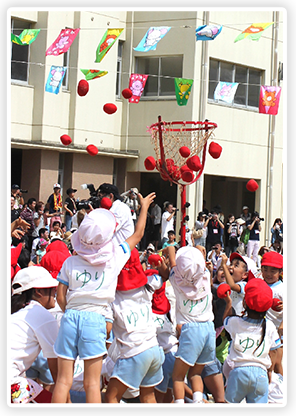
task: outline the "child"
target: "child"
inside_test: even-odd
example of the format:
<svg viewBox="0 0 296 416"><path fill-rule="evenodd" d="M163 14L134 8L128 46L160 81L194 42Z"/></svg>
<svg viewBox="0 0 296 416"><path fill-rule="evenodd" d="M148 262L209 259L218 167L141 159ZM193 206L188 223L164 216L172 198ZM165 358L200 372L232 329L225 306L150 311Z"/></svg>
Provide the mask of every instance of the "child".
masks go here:
<svg viewBox="0 0 296 416"><path fill-rule="evenodd" d="M109 210L102 208L95 209L85 216L77 231L72 235L71 242L77 255L71 256L64 262L58 279L59 283L57 294L57 300L61 308L65 312L61 320L60 330L54 347L58 358L58 376L56 386L53 393L53 403L65 403L73 380L73 365L77 356L84 360L84 385L87 403L101 403L100 384L100 377L103 357L107 353L106 344L106 318L110 312L110 304L114 300L118 274L130 257L130 253L143 236L148 209L156 194L151 192L145 199L139 194L141 209L135 232L124 242L120 245L116 245L112 239L116 228L116 220L114 214Z"/></svg>
<svg viewBox="0 0 296 416"><path fill-rule="evenodd" d="M61 228L61 223L58 221L54 221L52 225L53 229L50 233L50 239L52 240L57 238L62 239L64 238L64 234Z"/></svg>
<svg viewBox="0 0 296 416"><path fill-rule="evenodd" d="M167 247L171 269L167 268L164 259L158 268L163 280L169 278L170 282L174 289L176 298L176 318L177 324L181 326L181 331L178 350L175 356L175 363L172 376L173 380L174 403L184 403L185 388L184 379L188 371L188 379L191 384L193 393L193 403L199 403L203 402L203 383L201 377L201 373L205 364L215 361L215 333L213 321L212 298L209 274L205 274L205 261L202 252L194 247L181 247L175 254L175 248L172 246Z"/></svg>
<svg viewBox="0 0 296 416"><path fill-rule="evenodd" d="M273 322L277 329L282 342L281 347L277 349L274 353L275 366L274 371L279 374L283 375L282 361L283 351L283 283L281 279L281 275L283 268L283 257L281 254L271 251L266 253L262 256L261 267L262 276L264 280L269 286L273 293L273 298L276 298L280 300L280 302L276 308L276 310L270 308L266 314L266 318Z"/></svg>
<svg viewBox="0 0 296 416"><path fill-rule="evenodd" d="M127 388L136 389L140 389L140 399L142 403L156 403L154 392L154 387L161 382L163 378L162 365L164 358L164 353L162 348L158 344L155 327L152 316L152 297L154 291L161 288L163 284L162 280L159 275L155 273L146 275L143 270L140 261L137 249L132 250L130 259L126 264L118 277L118 281L115 298L112 304L112 308L114 320L112 329L119 353L119 357L116 362L110 379L105 398L108 403L119 403Z"/></svg>
<svg viewBox="0 0 296 416"><path fill-rule="evenodd" d="M46 248L48 244L48 243L45 239L41 238L37 246L36 251L36 256L37 264L40 264L42 258L46 253Z"/></svg>
<svg viewBox="0 0 296 416"><path fill-rule="evenodd" d="M173 230L169 230L171 231L168 231L168 241L165 242L162 247L163 248L170 246L176 246L177 244L176 240L175 242L176 235L175 237L175 232Z"/></svg>
<svg viewBox="0 0 296 416"><path fill-rule="evenodd" d="M226 280L229 285L231 289L231 293L232 305L237 315L241 315L244 309L243 305L244 291L249 272L250 270L255 276L257 272L256 266L253 260L245 256L242 256L236 252L231 254L230 259L230 265L228 269L227 264L228 259L226 255L222 253L222 265Z"/></svg>
<svg viewBox="0 0 296 416"><path fill-rule="evenodd" d="M213 273L214 275L217 270L217 265L219 260L221 260L222 252L222 244L218 242L212 247L211 251L208 252L207 256L207 260L212 262L213 264Z"/></svg>
<svg viewBox="0 0 296 416"><path fill-rule="evenodd" d="M224 326L226 330L230 335L232 339L229 356L235 366L230 372L225 393L225 398L228 403L240 403L244 398L247 403L268 403L268 387L273 367L271 358L269 354L270 350L278 348L281 344L274 324L269 320L265 318L266 311L272 306L272 291L262 279L258 278L253 278L245 285L245 296L243 301L245 312L242 317L236 316L228 316L231 308L231 298L228 293L226 299L227 305L224 316Z"/></svg>

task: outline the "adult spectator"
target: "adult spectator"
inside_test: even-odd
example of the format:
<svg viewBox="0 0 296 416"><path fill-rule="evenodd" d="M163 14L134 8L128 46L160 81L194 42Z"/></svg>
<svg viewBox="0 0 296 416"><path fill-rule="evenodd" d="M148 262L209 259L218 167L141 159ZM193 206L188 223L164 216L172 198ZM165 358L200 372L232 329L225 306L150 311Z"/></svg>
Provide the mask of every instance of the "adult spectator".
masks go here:
<svg viewBox="0 0 296 416"><path fill-rule="evenodd" d="M195 246L198 245L205 247L206 247L207 228L205 225L205 223L207 215L202 211L200 212L199 213L197 219L195 223L195 227L194 228L196 232L201 234L201 236L196 238L196 233L193 232L194 244Z"/></svg>
<svg viewBox="0 0 296 416"><path fill-rule="evenodd" d="M162 217L161 208L154 200L151 205L151 218L153 222L152 242L156 250L158 249L158 245L160 236L161 218Z"/></svg>
<svg viewBox="0 0 296 416"><path fill-rule="evenodd" d="M11 223L17 219L20 215L19 210L15 208L15 198L12 194L11 199Z"/></svg>
<svg viewBox="0 0 296 416"><path fill-rule="evenodd" d="M73 189L72 187L68 188L66 192L68 196L65 201L64 207L65 211L65 215L66 231L70 231L72 226L72 218L75 214L77 211L75 198L75 194L77 191L77 189Z"/></svg>
<svg viewBox="0 0 296 416"><path fill-rule="evenodd" d="M56 183L53 186L53 193L48 197L47 204L47 208L49 209L49 213L46 215L51 218L50 219L50 230L48 231L52 231L52 225L54 221L58 221L62 223L60 216L61 216L63 206L62 201L62 197L60 192L61 188L60 184Z"/></svg>
<svg viewBox="0 0 296 416"><path fill-rule="evenodd" d="M34 238L33 236L33 232L35 228L34 217L35 208L36 204L36 199L34 198L29 198L27 202L27 205L25 209L20 213L20 217L28 223L30 224L30 228L27 229L26 234L28 237L28 245L27 249L31 252L32 243Z"/></svg>
<svg viewBox="0 0 296 416"><path fill-rule="evenodd" d="M257 266L257 262L259 247L260 234L261 228L259 214L257 211L254 211L251 216L251 220L248 220L246 224L248 229L250 230L250 234L249 239L247 246L247 255L248 257L253 259Z"/></svg>
<svg viewBox="0 0 296 416"><path fill-rule="evenodd" d="M236 252L237 249L239 244L240 229L240 225L236 222L235 217L232 213L228 215L228 220L226 225L225 234L225 240L224 244L225 248L225 254L229 257L231 253Z"/></svg>
<svg viewBox="0 0 296 416"><path fill-rule="evenodd" d="M19 185L15 184L13 184L11 188L11 195L14 196L15 200L15 209L19 210L20 212L24 207L24 198L22 197L22 193L20 188Z"/></svg>
<svg viewBox="0 0 296 416"><path fill-rule="evenodd" d="M240 218L242 218L245 222L245 223L250 220L251 220L251 213L249 211L249 207L245 205L245 206L242 207L242 212L240 216Z"/></svg>
<svg viewBox="0 0 296 416"><path fill-rule="evenodd" d="M216 243L220 243L222 246L221 239L222 231L224 228L224 224L219 220L218 213L214 210L212 210L207 219L205 223L205 227L207 227L208 232L206 242L206 247L207 253L209 252L212 246L216 245Z"/></svg>
<svg viewBox="0 0 296 416"><path fill-rule="evenodd" d="M137 188L131 188L131 189L121 194L122 199L123 197L123 202L128 205L131 211L132 219L134 223L134 225L136 225L137 219L139 212L140 207L137 199L137 195L139 192Z"/></svg>
<svg viewBox="0 0 296 416"><path fill-rule="evenodd" d="M283 224L281 218L276 218L273 225L271 229L271 244L272 244L277 240L282 243L283 241Z"/></svg>
<svg viewBox="0 0 296 416"><path fill-rule="evenodd" d="M169 240L168 235L168 231L174 231L174 217L176 210L172 203L166 201L165 205L165 209L162 215L161 226L161 246L163 247L164 243L168 241Z"/></svg>

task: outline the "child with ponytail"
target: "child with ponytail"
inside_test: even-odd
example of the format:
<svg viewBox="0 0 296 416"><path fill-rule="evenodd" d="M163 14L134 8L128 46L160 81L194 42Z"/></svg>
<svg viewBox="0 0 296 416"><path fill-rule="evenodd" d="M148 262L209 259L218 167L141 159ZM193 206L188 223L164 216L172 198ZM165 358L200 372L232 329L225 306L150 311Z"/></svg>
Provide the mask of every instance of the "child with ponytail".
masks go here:
<svg viewBox="0 0 296 416"><path fill-rule="evenodd" d="M232 339L229 356L235 366L230 372L225 393L226 402L233 403L240 403L244 398L249 403L268 403L268 386L273 368L273 363L269 354L273 350L278 349L281 345L278 333L275 326L271 321L266 319L266 312L272 306L273 300L272 290L261 278L253 278L245 285L245 294L243 304L245 309L243 316L229 316L231 310L232 302L228 292L226 299L227 304L224 315L224 326L226 330L230 335Z"/></svg>

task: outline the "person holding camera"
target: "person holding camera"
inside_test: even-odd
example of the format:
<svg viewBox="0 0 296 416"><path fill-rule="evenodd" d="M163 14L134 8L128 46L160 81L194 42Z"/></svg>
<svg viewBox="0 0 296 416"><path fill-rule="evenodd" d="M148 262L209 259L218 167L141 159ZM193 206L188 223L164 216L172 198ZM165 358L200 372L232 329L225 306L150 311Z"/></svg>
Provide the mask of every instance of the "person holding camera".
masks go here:
<svg viewBox="0 0 296 416"><path fill-rule="evenodd" d="M72 218L77 211L75 198L75 194L77 191L77 189L73 189L72 187L68 188L66 192L68 196L65 201L64 207L65 211L65 213L66 231L70 231L72 226Z"/></svg>
<svg viewBox="0 0 296 416"><path fill-rule="evenodd" d="M259 217L259 213L255 210L252 215L250 220L246 223L247 227L250 231L250 235L249 240L247 246L247 257L252 258L256 264L257 267L259 247L260 234L261 228L260 221L264 220L265 219Z"/></svg>
<svg viewBox="0 0 296 416"><path fill-rule="evenodd" d="M161 246L163 247L164 243L168 241L169 240L168 236L168 232L172 230L173 232L174 230L174 217L175 213L177 210L173 205L172 203L168 202L165 205L165 210L162 215L161 228Z"/></svg>
<svg viewBox="0 0 296 416"><path fill-rule="evenodd" d="M208 229L208 233L206 241L206 247L207 253L210 251L212 246L216 245L216 243L222 244L221 243L221 238L222 230L224 229L224 225L220 220L216 211L212 210L205 222L204 227Z"/></svg>

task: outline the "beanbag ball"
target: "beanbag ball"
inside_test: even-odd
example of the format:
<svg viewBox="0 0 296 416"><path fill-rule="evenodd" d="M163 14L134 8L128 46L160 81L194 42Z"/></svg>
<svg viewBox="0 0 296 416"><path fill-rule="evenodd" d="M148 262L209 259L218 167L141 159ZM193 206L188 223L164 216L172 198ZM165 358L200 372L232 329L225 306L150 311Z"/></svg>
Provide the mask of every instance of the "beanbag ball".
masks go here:
<svg viewBox="0 0 296 416"><path fill-rule="evenodd" d="M217 296L220 298L225 298L227 295L228 290L231 294L231 289L229 285L226 283L222 283L224 284L220 284L217 289Z"/></svg>
<svg viewBox="0 0 296 416"><path fill-rule="evenodd" d="M190 170L198 172L202 167L200 160L200 158L196 155L195 155L187 159L186 163Z"/></svg>
<svg viewBox="0 0 296 416"><path fill-rule="evenodd" d="M109 210L110 209L112 205L112 201L108 198L107 197L103 197L100 204L101 208L104 208Z"/></svg>
<svg viewBox="0 0 296 416"><path fill-rule="evenodd" d="M160 260L161 262L161 257L157 254L151 254L148 258L148 262L151 266L154 263L156 266Z"/></svg>
<svg viewBox="0 0 296 416"><path fill-rule="evenodd" d="M129 88L125 88L127 89L122 90L122 96L126 99L127 99L131 98L133 94L131 90Z"/></svg>
<svg viewBox="0 0 296 416"><path fill-rule="evenodd" d="M79 96L84 96L88 93L89 89L89 83L85 80L83 79L79 81L77 89L77 92Z"/></svg>
<svg viewBox="0 0 296 416"><path fill-rule="evenodd" d="M94 145L91 144L87 146L86 149L88 153L92 156L96 155L98 152L98 148Z"/></svg>
<svg viewBox="0 0 296 416"><path fill-rule="evenodd" d="M278 308L279 304L283 301L279 300L281 299L275 298L274 297L271 309L275 311L279 311Z"/></svg>
<svg viewBox="0 0 296 416"><path fill-rule="evenodd" d="M184 182L188 182L188 183L192 181L194 178L194 173L190 170L183 170L183 172L181 172L181 177Z"/></svg>
<svg viewBox="0 0 296 416"><path fill-rule="evenodd" d="M222 147L217 143L213 142L212 141L209 147L209 153L214 159L218 159L220 156L222 151Z"/></svg>
<svg viewBox="0 0 296 416"><path fill-rule="evenodd" d="M179 150L180 155L185 158L187 158L190 154L190 149L188 147L184 146L182 146Z"/></svg>
<svg viewBox="0 0 296 416"><path fill-rule="evenodd" d="M103 106L103 110L108 114L110 115L111 114L115 113L117 110L117 108L115 104L111 103L108 103Z"/></svg>
<svg viewBox="0 0 296 416"><path fill-rule="evenodd" d="M251 192L255 192L258 188L259 186L257 182L253 179L252 179L248 181L246 185L247 190Z"/></svg>
<svg viewBox="0 0 296 416"><path fill-rule="evenodd" d="M150 171L154 170L156 166L156 162L153 156L149 156L145 159L144 163L144 167L145 165L146 170Z"/></svg>
<svg viewBox="0 0 296 416"><path fill-rule="evenodd" d="M67 135L65 134L61 136L60 139L63 145L68 145L72 143L72 139Z"/></svg>

